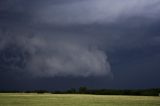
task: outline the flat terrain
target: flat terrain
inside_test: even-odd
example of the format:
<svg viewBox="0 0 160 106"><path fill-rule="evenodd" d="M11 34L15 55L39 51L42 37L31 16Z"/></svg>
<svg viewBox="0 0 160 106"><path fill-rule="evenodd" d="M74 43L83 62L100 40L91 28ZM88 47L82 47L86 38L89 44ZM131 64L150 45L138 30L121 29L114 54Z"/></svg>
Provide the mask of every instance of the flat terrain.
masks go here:
<svg viewBox="0 0 160 106"><path fill-rule="evenodd" d="M80 95L74 94L76 95L64 94L34 94L16 93L6 93L8 94L1 93L0 96L0 106L160 106L160 97L138 96L110 96L88 95Z"/></svg>

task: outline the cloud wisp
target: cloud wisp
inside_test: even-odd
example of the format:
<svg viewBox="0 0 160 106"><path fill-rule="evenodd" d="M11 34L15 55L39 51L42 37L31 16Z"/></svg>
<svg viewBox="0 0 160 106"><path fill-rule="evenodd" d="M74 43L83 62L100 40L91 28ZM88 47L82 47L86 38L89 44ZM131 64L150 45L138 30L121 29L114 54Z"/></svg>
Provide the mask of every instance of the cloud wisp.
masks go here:
<svg viewBox="0 0 160 106"><path fill-rule="evenodd" d="M159 14L160 9L158 3L159 5L159 0L151 0L153 1L145 0L136 0L132 1L124 0L99 0L88 0L84 1L81 1L73 2L65 4L53 5L55 4L47 4L47 6L43 6L37 11L35 11L34 18L35 16L35 21L42 23L53 24L59 25L63 25L87 24L91 24L95 23L102 24L117 22L123 19L123 20L134 17L145 17L146 19L150 19L154 20Z"/></svg>

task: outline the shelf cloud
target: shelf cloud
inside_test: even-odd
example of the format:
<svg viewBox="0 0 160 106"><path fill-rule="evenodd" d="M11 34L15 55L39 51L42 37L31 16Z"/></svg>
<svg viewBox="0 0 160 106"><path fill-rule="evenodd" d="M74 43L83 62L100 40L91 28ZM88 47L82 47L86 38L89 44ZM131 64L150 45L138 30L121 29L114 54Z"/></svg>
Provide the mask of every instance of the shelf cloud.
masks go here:
<svg viewBox="0 0 160 106"><path fill-rule="evenodd" d="M154 27L157 27L159 21L160 1L158 0L132 0L134 1L126 0L66 0L31 0L33 1L25 0L0 0L0 68L3 70L13 70L13 72L20 72L35 76L44 77L67 76L83 76L81 77L110 75L112 74L110 62L108 58L107 52L115 51L121 49L130 49L138 47L142 48L148 46L159 45L159 32L152 33Z"/></svg>

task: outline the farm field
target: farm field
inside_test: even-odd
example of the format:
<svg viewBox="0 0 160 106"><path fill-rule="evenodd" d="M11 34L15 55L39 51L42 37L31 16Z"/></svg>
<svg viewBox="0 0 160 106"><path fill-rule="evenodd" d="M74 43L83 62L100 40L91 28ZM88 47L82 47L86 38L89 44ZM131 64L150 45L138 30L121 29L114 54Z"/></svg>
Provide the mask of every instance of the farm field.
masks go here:
<svg viewBox="0 0 160 106"><path fill-rule="evenodd" d="M83 95L77 94L73 95L69 94L35 94L17 93L1 93L0 96L0 106L160 106L160 97L144 96L113 96L103 95L105 96L99 95Z"/></svg>

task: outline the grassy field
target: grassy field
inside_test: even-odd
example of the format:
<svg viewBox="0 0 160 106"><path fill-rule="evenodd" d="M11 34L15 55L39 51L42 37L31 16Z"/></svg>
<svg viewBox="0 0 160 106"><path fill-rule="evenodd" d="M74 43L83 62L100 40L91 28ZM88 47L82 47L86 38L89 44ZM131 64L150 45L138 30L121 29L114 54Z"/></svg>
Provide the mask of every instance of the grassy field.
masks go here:
<svg viewBox="0 0 160 106"><path fill-rule="evenodd" d="M90 95L79 95L61 94L63 95L55 94L32 94L14 93L16 94L10 93L6 94L2 93L0 95L0 106L160 106L160 97L156 97L138 96L108 96Z"/></svg>

